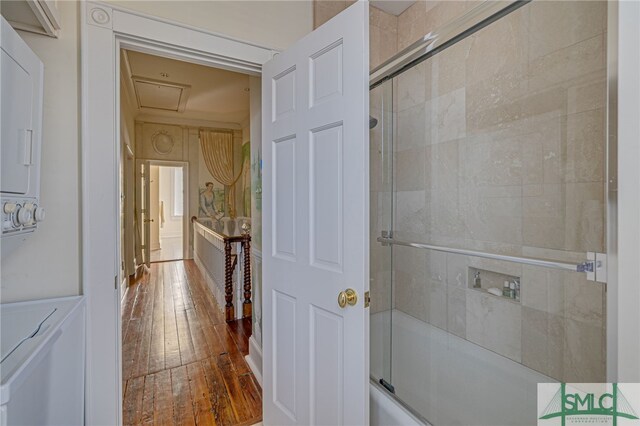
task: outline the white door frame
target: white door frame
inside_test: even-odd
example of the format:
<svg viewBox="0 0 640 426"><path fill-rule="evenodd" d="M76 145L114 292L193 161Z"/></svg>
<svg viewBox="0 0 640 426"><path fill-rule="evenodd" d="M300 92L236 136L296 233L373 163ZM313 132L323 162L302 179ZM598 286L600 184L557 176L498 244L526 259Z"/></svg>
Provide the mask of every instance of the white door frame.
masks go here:
<svg viewBox="0 0 640 426"><path fill-rule="evenodd" d="M610 137L617 151L609 149L611 175L608 186L609 202L617 208L608 210L610 227L608 231L609 247L610 282L614 284L607 289L607 338L608 380L620 382L640 382L640 313L640 286L637 281L640 274L640 179L640 143L637 138L640 133L640 85L637 77L640 72L640 51L638 44L640 33L637 23L640 18L640 4L636 1L608 2L609 103L609 110L614 112L609 117ZM617 187L615 179L617 174Z"/></svg>
<svg viewBox="0 0 640 426"><path fill-rule="evenodd" d="M118 170L120 159L119 72L120 64L119 50L123 48L253 75L260 75L263 64L273 57L277 50L238 40L222 35L98 2L81 2L81 79L82 127L81 131L82 169L82 290L87 299L87 346L85 424L120 424L122 409L120 310L119 286L121 282L120 269L118 182Z"/></svg>
<svg viewBox="0 0 640 426"><path fill-rule="evenodd" d="M183 178L183 217L182 221L183 259L189 259L189 235L190 221L189 208L190 204L189 191L189 161L169 160L160 160L141 158L136 160L136 164L139 161L148 161L150 165L164 167L177 167L182 168Z"/></svg>

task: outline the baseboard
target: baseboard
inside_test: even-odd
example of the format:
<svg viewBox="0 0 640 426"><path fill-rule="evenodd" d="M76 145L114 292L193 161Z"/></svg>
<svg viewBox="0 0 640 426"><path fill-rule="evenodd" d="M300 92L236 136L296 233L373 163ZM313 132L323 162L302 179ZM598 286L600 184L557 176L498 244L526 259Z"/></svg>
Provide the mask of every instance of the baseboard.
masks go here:
<svg viewBox="0 0 640 426"><path fill-rule="evenodd" d="M262 350L260 346L252 335L249 340L249 355L245 356L245 359L250 368L261 387L262 385Z"/></svg>

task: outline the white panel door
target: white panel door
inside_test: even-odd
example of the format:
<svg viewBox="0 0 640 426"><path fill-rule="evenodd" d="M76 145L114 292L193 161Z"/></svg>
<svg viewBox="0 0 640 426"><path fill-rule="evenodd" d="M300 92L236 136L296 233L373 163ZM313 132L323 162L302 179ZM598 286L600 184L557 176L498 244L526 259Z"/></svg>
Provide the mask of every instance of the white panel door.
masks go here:
<svg viewBox="0 0 640 426"><path fill-rule="evenodd" d="M268 425L366 425L369 419L369 311L365 306L365 294L369 289L369 134L367 125L369 109L368 72L369 63L368 2L359 1L270 61L263 67L263 303L263 369L264 423ZM341 308L338 303L339 292L354 289L358 298L355 304Z"/></svg>
<svg viewBox="0 0 640 426"><path fill-rule="evenodd" d="M137 263L143 262L148 267L150 267L151 226L150 203L150 161L146 160L137 160L136 171L136 214L138 218L140 231L140 237L143 259L137 259Z"/></svg>

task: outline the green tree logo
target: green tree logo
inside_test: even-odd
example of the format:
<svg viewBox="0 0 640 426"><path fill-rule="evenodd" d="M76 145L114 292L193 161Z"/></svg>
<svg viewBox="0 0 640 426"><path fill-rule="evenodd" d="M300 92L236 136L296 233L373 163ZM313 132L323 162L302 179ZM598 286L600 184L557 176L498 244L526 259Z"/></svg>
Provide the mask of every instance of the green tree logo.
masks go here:
<svg viewBox="0 0 640 426"><path fill-rule="evenodd" d="M562 426L565 426L567 417L576 416L607 416L612 418L613 422L613 426L617 426L617 421L619 417L630 419L639 419L637 414L616 383L612 384L612 391L599 394L589 393L580 393L563 382L541 414L539 419L543 420L560 417Z"/></svg>

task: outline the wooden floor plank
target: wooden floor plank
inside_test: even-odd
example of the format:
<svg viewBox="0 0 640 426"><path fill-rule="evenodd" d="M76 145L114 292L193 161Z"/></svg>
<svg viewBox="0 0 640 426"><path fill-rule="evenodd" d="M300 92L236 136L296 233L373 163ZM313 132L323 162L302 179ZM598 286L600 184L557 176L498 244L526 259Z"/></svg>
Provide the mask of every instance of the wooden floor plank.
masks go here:
<svg viewBox="0 0 640 426"><path fill-rule="evenodd" d="M242 353L239 349L227 324L217 324L215 328L226 349L230 361L237 375L245 374L251 372Z"/></svg>
<svg viewBox="0 0 640 426"><path fill-rule="evenodd" d="M191 290L194 285L190 285L185 271L184 263L178 263L176 267L179 279L185 283L181 287L183 291L183 299L188 327L191 337L191 342L193 346L194 356L194 360L202 360L210 355L206 338L204 334L201 320L196 309L196 301L199 300L200 294ZM198 305L202 305L201 301Z"/></svg>
<svg viewBox="0 0 640 426"><path fill-rule="evenodd" d="M242 422L252 418L251 411L247 404L237 375L234 369L228 354L222 354L217 359L217 366L222 375L236 419L240 422Z"/></svg>
<svg viewBox="0 0 640 426"><path fill-rule="evenodd" d="M244 356L248 355L249 351L248 346L248 340L251 335L251 322L249 318L233 321L227 324L229 329L237 347Z"/></svg>
<svg viewBox="0 0 640 426"><path fill-rule="evenodd" d="M136 297L136 293L140 287L137 285L131 285L133 286L128 286L123 295L121 303L122 330L122 336L125 337L126 335L126 326L131 316Z"/></svg>
<svg viewBox="0 0 640 426"><path fill-rule="evenodd" d="M178 272L175 261L167 265L171 270L171 274L172 280L171 285L173 290L174 304L174 309L176 317L176 321L179 349L180 353L181 365L185 365L196 361L195 350L192 339L186 310L189 305L190 297L185 302L185 293L183 289L188 284L182 278Z"/></svg>
<svg viewBox="0 0 640 426"><path fill-rule="evenodd" d="M165 361L164 340L165 336L164 327L164 285L161 283L164 277L162 268L157 264L152 264L151 269L151 273L156 275L155 283L154 303L152 312L153 320L149 360L147 374L162 371L165 367Z"/></svg>
<svg viewBox="0 0 640 426"><path fill-rule="evenodd" d="M200 297L200 308L204 310L211 320L212 324L219 324L225 322L224 313L218 306L215 300L212 296L202 275L195 264L195 262L189 262L184 264L188 280L192 285L191 287L192 291L196 291L203 297Z"/></svg>
<svg viewBox="0 0 640 426"><path fill-rule="evenodd" d="M174 413L174 424L179 425L195 425L195 420L193 410L193 406L189 382L186 365L171 369L171 381L173 393Z"/></svg>
<svg viewBox="0 0 640 426"><path fill-rule="evenodd" d="M261 393L257 386L252 373L239 376L239 380L243 395L252 418L257 418L261 417L262 398Z"/></svg>
<svg viewBox="0 0 640 426"><path fill-rule="evenodd" d="M233 409L231 403L222 375L219 370L215 358L209 358L201 362L205 375L209 391L211 404L215 419L217 425L236 425L238 421Z"/></svg>
<svg viewBox="0 0 640 426"><path fill-rule="evenodd" d="M238 321L242 324L242 330L247 341L249 341L248 340L252 334L252 318L244 318Z"/></svg>
<svg viewBox="0 0 640 426"><path fill-rule="evenodd" d="M173 368L181 365L177 326L174 302L173 288L171 280L171 270L170 265L172 262L161 263L165 279L163 281L164 290L165 316L164 332L165 352L165 368Z"/></svg>
<svg viewBox="0 0 640 426"><path fill-rule="evenodd" d="M136 358L133 364L132 375L139 376L146 374L148 370L152 334L153 330L153 312L155 296L155 292L157 285L157 273L153 276L148 278L144 283L148 288L146 291L146 300L144 308L145 315L140 319L141 323L138 338L139 342L138 344Z"/></svg>
<svg viewBox="0 0 640 426"><path fill-rule="evenodd" d="M148 275L128 288L122 300L123 368L123 420L125 424L250 425L261 421L261 390L244 359L251 331L251 319L226 323L222 313L193 260L152 264Z"/></svg>
<svg viewBox="0 0 640 426"><path fill-rule="evenodd" d="M210 350L202 325L195 308L192 308L185 311L188 323L195 354L195 360L201 360L207 358L210 354Z"/></svg>
<svg viewBox="0 0 640 426"><path fill-rule="evenodd" d="M154 420L154 396L155 378L155 374L144 376L144 392L142 413L141 420L142 424L153 424Z"/></svg>
<svg viewBox="0 0 640 426"><path fill-rule="evenodd" d="M173 397L170 370L166 369L155 374L154 391L154 425L170 425L174 424L173 409Z"/></svg>
<svg viewBox="0 0 640 426"><path fill-rule="evenodd" d="M183 295L184 307L185 310L191 309L195 308L190 290L190 286L187 277L185 267L183 262L177 262L173 265L175 265L176 275L176 279L184 284L181 287Z"/></svg>
<svg viewBox="0 0 640 426"><path fill-rule="evenodd" d="M147 303L148 295L147 289L148 287L146 280L142 280L129 288L127 296L133 299L134 302L124 301L124 305L131 305L127 308L127 312L123 312L122 335L123 349L122 353L123 377L124 381L136 376L136 366L137 358L136 354L139 349L139 337L143 324L143 318L142 314L143 306Z"/></svg>
<svg viewBox="0 0 640 426"><path fill-rule="evenodd" d="M122 346L122 373L124 381L131 379L135 375L131 374L135 367L136 359L136 352L138 347L138 343L137 334L138 336L141 321L138 319L130 320L127 328L128 330L127 337L123 339Z"/></svg>
<svg viewBox="0 0 640 426"><path fill-rule="evenodd" d="M208 426L216 425L210 398L204 370L200 362L197 362L187 365L187 370L190 388L193 404L194 415L196 424Z"/></svg>
<svg viewBox="0 0 640 426"><path fill-rule="evenodd" d="M185 365L196 361L196 357L194 345L192 339L191 331L189 328L189 323L187 313L185 310L176 311L176 317L178 337L180 354L181 364Z"/></svg>
<svg viewBox="0 0 640 426"><path fill-rule="evenodd" d="M141 419L144 390L144 377L138 377L129 380L126 387L125 398L125 403L123 406L123 424L139 424Z"/></svg>

